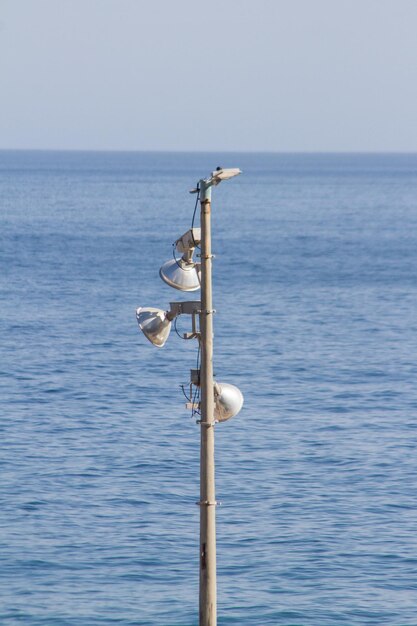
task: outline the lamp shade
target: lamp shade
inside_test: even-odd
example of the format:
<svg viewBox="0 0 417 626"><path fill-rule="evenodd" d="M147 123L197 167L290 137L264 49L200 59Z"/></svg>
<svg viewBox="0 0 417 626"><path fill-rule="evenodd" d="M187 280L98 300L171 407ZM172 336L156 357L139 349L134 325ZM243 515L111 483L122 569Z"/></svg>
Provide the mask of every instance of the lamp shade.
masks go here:
<svg viewBox="0 0 417 626"><path fill-rule="evenodd" d="M200 289L200 282L196 264L193 262L187 262L181 258L177 261L176 259L172 259L163 264L159 271L162 280L172 287L182 291L194 291Z"/></svg>
<svg viewBox="0 0 417 626"><path fill-rule="evenodd" d="M214 386L214 400L215 404L214 411L214 418L220 422L225 421L237 415L240 411L243 405L244 399L240 390L234 385L226 383L218 383L216 382Z"/></svg>
<svg viewBox="0 0 417 626"><path fill-rule="evenodd" d="M163 347L169 335L171 327L171 321L167 318L167 314L165 311L155 308L145 308L139 307L136 311L136 317L140 328L148 340L154 345L158 347Z"/></svg>

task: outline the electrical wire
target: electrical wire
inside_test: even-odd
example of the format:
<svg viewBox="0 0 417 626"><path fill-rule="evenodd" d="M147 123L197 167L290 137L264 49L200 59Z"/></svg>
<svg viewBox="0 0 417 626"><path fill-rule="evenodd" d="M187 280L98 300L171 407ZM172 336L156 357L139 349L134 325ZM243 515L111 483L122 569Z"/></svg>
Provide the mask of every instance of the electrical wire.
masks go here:
<svg viewBox="0 0 417 626"><path fill-rule="evenodd" d="M191 417L194 417L194 415L201 415L201 411L199 409L195 409L194 406L195 405L197 400L200 401L200 386L195 385L195 390L192 401L192 412ZM200 340L199 342L197 356L196 369L200 371L200 359L201 351Z"/></svg>
<svg viewBox="0 0 417 626"><path fill-rule="evenodd" d="M201 185L197 184L197 189L196 200L193 213L191 225L191 234L195 248L202 249L197 244L194 238L193 231L199 199L200 199L200 186ZM194 406L197 400L200 404L200 385L196 385L194 394L192 402L192 417L197 414L197 415L201 415L201 411L199 409L195 409ZM196 367L197 370L200 370L200 365L201 345L199 339L198 343L198 347Z"/></svg>
<svg viewBox="0 0 417 626"><path fill-rule="evenodd" d="M191 398L187 395L184 388L185 388L185 385L183 384L181 384L180 387L182 391L183 394L188 402L191 402Z"/></svg>
<svg viewBox="0 0 417 626"><path fill-rule="evenodd" d="M184 385L180 385L183 394L189 403L191 401L191 417L197 415L201 415L201 411L194 408L198 400L198 405L200 402L200 386L196 384L194 394L190 393L192 397L188 397L184 389ZM197 209L198 204L200 197L200 186L197 184L197 194L191 224L191 234L193 242L195 248L202 249L197 244L194 238L193 231ZM172 243L173 249L173 257L176 263L181 270L185 271L183 267L180 264L175 254L176 246L176 242ZM201 351L200 340L199 342L197 356L196 369L200 370L200 357ZM174 329L176 333L181 339L186 339L178 332L177 325L177 316L174 321Z"/></svg>
<svg viewBox="0 0 417 626"><path fill-rule="evenodd" d="M173 257L177 265L181 270L185 271L183 267L180 264L176 256L175 251L176 247L176 243L175 241L172 245Z"/></svg>
<svg viewBox="0 0 417 626"><path fill-rule="evenodd" d="M182 335L181 335L177 329L177 323L178 317L175 317L174 320L174 329L176 333L181 339L186 340L186 338Z"/></svg>
<svg viewBox="0 0 417 626"><path fill-rule="evenodd" d="M196 389L193 397L192 406L192 413L191 417L194 417L194 415L201 415L201 413L200 409L193 408L195 404L199 404L200 400L200 388L196 386Z"/></svg>
<svg viewBox="0 0 417 626"><path fill-rule="evenodd" d="M198 183L197 188L197 190L196 201L193 214L191 225L191 233L193 241L195 248L202 249L197 245L193 235L194 221L195 221L196 213L197 208L200 197L200 187Z"/></svg>
<svg viewBox="0 0 417 626"><path fill-rule="evenodd" d="M198 346L197 358L196 365L196 366L197 371L200 367L200 358L201 348L200 341L199 339Z"/></svg>
<svg viewBox="0 0 417 626"><path fill-rule="evenodd" d="M200 196L200 189L198 184L197 189L197 194L196 201L193 213L191 227L191 235L194 245L195 248L202 249L197 244L194 237L193 232L194 224L198 203ZM176 243L175 241L172 245L173 258L175 261L177 265L181 270L186 271L181 265L177 258L175 253L176 247Z"/></svg>

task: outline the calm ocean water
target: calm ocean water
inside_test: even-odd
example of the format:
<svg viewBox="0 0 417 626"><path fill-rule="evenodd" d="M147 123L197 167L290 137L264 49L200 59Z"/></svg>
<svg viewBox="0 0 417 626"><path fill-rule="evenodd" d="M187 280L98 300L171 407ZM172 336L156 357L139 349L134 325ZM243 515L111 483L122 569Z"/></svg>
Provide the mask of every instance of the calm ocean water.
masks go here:
<svg viewBox="0 0 417 626"><path fill-rule="evenodd" d="M172 255L172 242L190 226L194 201L187 191L218 165L241 167L245 174L213 191L215 366L218 380L239 385L246 398L241 415L216 428L216 460L218 507L218 626L416 626L417 614L417 155L313 155L0 152L0 285L1 392L0 625L81 626L107 625L196 626L198 619L198 499L199 428L186 410L179 385L187 381L196 360L196 343L181 341L173 332L164 350L154 349L138 331L134 314L137 305L167 307L169 301L188 298L165 285L158 276L159 266ZM179 319L179 330L187 330L187 320Z"/></svg>

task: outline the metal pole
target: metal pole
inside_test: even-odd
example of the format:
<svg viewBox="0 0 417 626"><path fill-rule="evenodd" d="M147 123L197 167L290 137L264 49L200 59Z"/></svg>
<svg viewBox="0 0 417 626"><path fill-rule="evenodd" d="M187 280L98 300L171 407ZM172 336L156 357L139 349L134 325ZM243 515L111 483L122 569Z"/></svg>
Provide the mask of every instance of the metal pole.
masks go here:
<svg viewBox="0 0 417 626"><path fill-rule="evenodd" d="M201 368L200 375L201 397L201 439L200 462L200 581L199 606L199 626L217 626L216 571L215 482L214 447L214 409L213 366L213 328L212 281L211 228L211 187L203 179L200 183L201 213L201 311L200 315L201 347Z"/></svg>

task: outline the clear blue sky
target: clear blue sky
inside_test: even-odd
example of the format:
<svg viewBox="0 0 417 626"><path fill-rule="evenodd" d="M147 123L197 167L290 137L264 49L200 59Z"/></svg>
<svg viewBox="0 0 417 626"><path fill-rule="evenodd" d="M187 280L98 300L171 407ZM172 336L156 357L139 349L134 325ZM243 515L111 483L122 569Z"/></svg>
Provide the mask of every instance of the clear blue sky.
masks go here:
<svg viewBox="0 0 417 626"><path fill-rule="evenodd" d="M417 0L214 0L207 2L193 0L0 0L0 148L159 150L362 151L417 151Z"/></svg>

